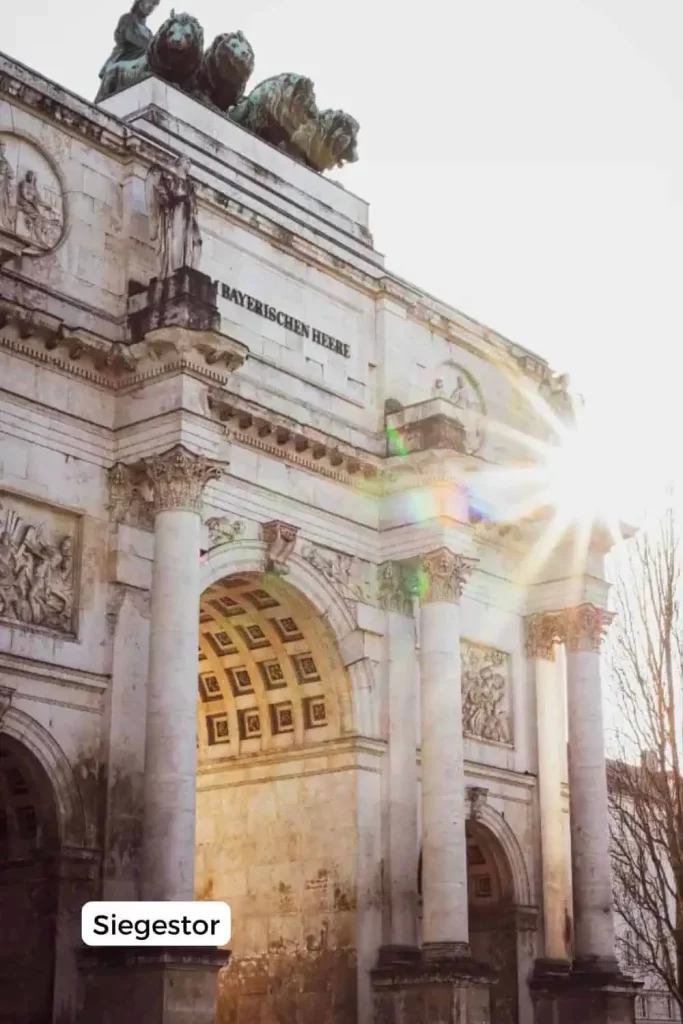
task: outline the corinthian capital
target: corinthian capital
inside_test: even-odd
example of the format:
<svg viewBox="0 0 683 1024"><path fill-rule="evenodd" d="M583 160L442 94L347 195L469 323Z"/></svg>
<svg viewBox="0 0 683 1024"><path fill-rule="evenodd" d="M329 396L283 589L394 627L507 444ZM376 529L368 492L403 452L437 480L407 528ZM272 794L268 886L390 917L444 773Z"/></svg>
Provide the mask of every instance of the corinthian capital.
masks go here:
<svg viewBox="0 0 683 1024"><path fill-rule="evenodd" d="M423 603L442 602L459 603L465 586L478 561L479 560L456 554L444 547L422 557L415 567L414 591Z"/></svg>
<svg viewBox="0 0 683 1024"><path fill-rule="evenodd" d="M583 604L572 609L568 609L563 612L564 622L564 639L568 651L592 651L599 652L605 635L614 617L614 613L590 604Z"/></svg>
<svg viewBox="0 0 683 1024"><path fill-rule="evenodd" d="M525 645L527 657L555 661L555 644L563 641L565 633L563 613L551 612L535 614L527 617L525 621Z"/></svg>
<svg viewBox="0 0 683 1024"><path fill-rule="evenodd" d="M209 481L217 478L221 475L223 468L220 464L190 452L180 444L166 452L143 460L142 467L146 477L152 488L155 513L175 509L182 509L200 513L204 488Z"/></svg>

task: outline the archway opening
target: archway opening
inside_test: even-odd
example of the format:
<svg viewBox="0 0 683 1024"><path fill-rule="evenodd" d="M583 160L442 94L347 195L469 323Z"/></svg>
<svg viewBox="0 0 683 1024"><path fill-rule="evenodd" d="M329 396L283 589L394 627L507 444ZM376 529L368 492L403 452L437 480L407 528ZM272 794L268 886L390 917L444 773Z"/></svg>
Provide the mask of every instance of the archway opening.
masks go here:
<svg viewBox="0 0 683 1024"><path fill-rule="evenodd" d="M468 894L470 943L474 957L491 963L499 975L491 994L491 1024L517 1024L519 1011L517 944L517 931L513 879L508 860L502 846L490 830L478 820L468 820L467 825Z"/></svg>
<svg viewBox="0 0 683 1024"><path fill-rule="evenodd" d="M259 1005L260 1021L288 1020L324 1024L346 1024L355 1020L357 993L356 956L358 757L354 737L350 682L329 627L310 601L279 576L244 573L227 578L205 590L201 600L198 675L199 702L196 884L198 898L225 899L233 911L232 962L219 979L219 1023L251 1019Z"/></svg>
<svg viewBox="0 0 683 1024"><path fill-rule="evenodd" d="M0 733L0 1024L39 1024L52 1019L54 980L56 921L58 904L58 881L53 866L59 843L58 821L53 789L46 773L33 754L12 737Z"/></svg>
<svg viewBox="0 0 683 1024"><path fill-rule="evenodd" d="M517 934L513 877L507 857L500 843L491 831L479 821L468 819L466 824L468 880L468 921L470 945L474 957L492 965L497 971L498 979L491 992L491 1024L518 1024L519 1012ZM422 854L420 853L418 865L418 893L420 908L422 892Z"/></svg>

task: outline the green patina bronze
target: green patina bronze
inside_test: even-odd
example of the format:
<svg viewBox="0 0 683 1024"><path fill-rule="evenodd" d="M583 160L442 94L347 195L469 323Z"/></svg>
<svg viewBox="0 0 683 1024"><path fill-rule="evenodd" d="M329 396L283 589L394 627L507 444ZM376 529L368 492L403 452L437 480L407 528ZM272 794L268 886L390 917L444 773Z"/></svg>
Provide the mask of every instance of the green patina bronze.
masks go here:
<svg viewBox="0 0 683 1024"><path fill-rule="evenodd" d="M120 18L115 31L115 46L100 73L101 84L96 98L98 102L151 76L161 78L229 117L241 126L315 171L321 172L357 160L358 121L341 110L318 110L312 80L297 74L285 73L266 79L245 96L246 85L254 67L254 52L241 31L219 34L205 51L201 24L190 15L172 13L154 35L145 22L159 4L159 0L136 0L131 10Z"/></svg>

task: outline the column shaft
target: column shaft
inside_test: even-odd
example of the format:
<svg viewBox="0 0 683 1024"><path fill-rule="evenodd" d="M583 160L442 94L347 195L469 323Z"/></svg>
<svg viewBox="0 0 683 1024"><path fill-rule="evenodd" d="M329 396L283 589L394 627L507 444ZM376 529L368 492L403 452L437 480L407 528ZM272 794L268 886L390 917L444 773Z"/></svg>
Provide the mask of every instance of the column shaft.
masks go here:
<svg viewBox="0 0 683 1024"><path fill-rule="evenodd" d="M417 810L418 790L415 731L418 665L415 644L415 622L405 615L387 612L389 671L389 832L390 944L397 946L417 946L417 881L418 859Z"/></svg>
<svg viewBox="0 0 683 1024"><path fill-rule="evenodd" d="M538 758L538 784L541 840L545 957L550 960L568 960L568 953L565 937L566 917L568 897L568 873L562 793L562 780L565 743L556 662L535 656L532 661L535 678L537 713Z"/></svg>
<svg viewBox="0 0 683 1024"><path fill-rule="evenodd" d="M150 647L145 764L145 810L143 836L143 898L151 900L193 900L194 890L197 700L196 684L200 585L200 517L196 512L183 509L169 509L158 513L156 518L150 632Z"/></svg>
<svg viewBox="0 0 683 1024"><path fill-rule="evenodd" d="M421 612L420 647L420 671L422 738L422 816L423 944L455 944L468 949L468 906L465 822L466 816L462 722L460 651L460 610L457 604L444 601L424 603Z"/></svg>
<svg viewBox="0 0 683 1024"><path fill-rule="evenodd" d="M567 653L570 811L574 910L575 959L605 961L611 966L615 955L615 940L612 910L612 876L609 845L609 827L603 720L600 679L600 650L586 649L569 643Z"/></svg>

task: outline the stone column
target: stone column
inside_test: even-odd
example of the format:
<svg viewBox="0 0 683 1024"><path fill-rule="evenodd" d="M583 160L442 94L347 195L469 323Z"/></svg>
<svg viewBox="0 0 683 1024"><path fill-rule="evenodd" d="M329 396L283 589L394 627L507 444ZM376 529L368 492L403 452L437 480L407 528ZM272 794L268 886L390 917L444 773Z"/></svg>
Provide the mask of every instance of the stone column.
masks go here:
<svg viewBox="0 0 683 1024"><path fill-rule="evenodd" d="M418 673L416 642L416 625L413 614L413 602L405 584L405 571L402 563L388 562L380 566L380 604L386 612L386 625L388 677L389 735L388 754L389 792L388 833L389 844L388 865L390 912L389 945L383 952L384 957L417 947L417 883L418 861L417 802L418 794L416 735L415 727L417 707Z"/></svg>
<svg viewBox="0 0 683 1024"><path fill-rule="evenodd" d="M197 701L196 685L200 586L200 544L202 492L207 482L221 474L217 465L178 446L166 453L144 461L144 469L153 491L155 518L155 539L152 583L145 755L142 873L142 898L148 900L194 900Z"/></svg>
<svg viewBox="0 0 683 1024"><path fill-rule="evenodd" d="M469 956L467 869L465 824L467 815L464 773L462 720L460 641L460 599L467 580L477 562L442 548L422 558L418 581L420 604L420 673L422 744L422 856L423 942L425 957Z"/></svg>
<svg viewBox="0 0 683 1024"><path fill-rule="evenodd" d="M608 794L607 788L600 669L600 651L603 635L613 616L603 609L587 604L563 612L567 663L567 689L569 752L570 819L571 829L575 963L580 966L616 972L615 937L612 910L612 875L609 846Z"/></svg>
<svg viewBox="0 0 683 1024"><path fill-rule="evenodd" d="M565 744L561 696L558 685L555 656L555 642L562 633L562 623L558 615L548 614L531 615L526 621L526 652L535 683L538 762L538 785L542 866L544 940L544 956L542 965L545 969L568 964L569 956L566 941L566 918L568 906L568 877L562 793L562 781Z"/></svg>

